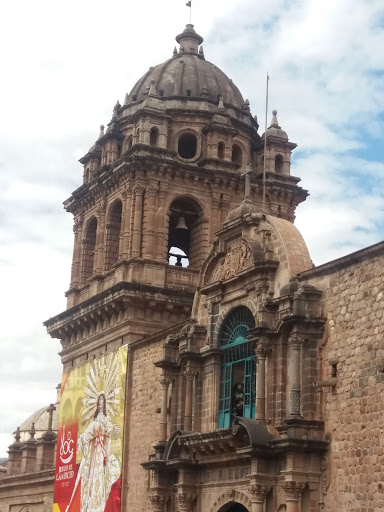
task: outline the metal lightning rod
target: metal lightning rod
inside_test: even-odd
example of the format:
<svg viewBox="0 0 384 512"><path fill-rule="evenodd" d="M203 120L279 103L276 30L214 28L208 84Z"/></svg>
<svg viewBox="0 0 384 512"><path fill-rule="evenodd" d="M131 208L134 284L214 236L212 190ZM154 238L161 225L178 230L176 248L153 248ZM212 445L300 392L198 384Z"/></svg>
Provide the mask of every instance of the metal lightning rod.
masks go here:
<svg viewBox="0 0 384 512"><path fill-rule="evenodd" d="M266 186L266 160L267 138L267 123L268 107L268 103L269 81L269 76L267 71L266 86L266 100L265 121L264 143L264 153L263 180L263 211L265 214L265 206Z"/></svg>

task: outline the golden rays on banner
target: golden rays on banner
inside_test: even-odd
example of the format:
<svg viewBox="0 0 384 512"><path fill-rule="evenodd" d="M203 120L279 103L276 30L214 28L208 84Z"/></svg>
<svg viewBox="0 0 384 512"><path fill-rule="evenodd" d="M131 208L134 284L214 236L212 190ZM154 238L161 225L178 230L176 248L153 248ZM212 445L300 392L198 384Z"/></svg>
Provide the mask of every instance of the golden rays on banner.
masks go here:
<svg viewBox="0 0 384 512"><path fill-rule="evenodd" d="M54 512L115 512L120 511L122 452L127 347L122 347L116 351L96 359L63 375L61 399L55 482L55 497Z"/></svg>

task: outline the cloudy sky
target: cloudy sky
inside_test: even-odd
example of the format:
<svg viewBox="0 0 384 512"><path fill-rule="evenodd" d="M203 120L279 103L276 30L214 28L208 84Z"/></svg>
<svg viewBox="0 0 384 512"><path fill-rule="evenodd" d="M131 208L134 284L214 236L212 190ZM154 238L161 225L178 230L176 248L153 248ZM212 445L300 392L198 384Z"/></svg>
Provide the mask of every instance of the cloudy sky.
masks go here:
<svg viewBox="0 0 384 512"><path fill-rule="evenodd" d="M170 58L175 45L174 36L182 31L189 18L185 0L148 0L144 2L85 0L54 2L50 0L17 0L4 4L1 18L2 78L0 100L0 237L1 309L2 315L0 373L0 458L11 441L10 434L32 411L55 400L55 387L60 380L59 343L45 333L41 322L65 309L64 291L68 288L73 237L71 215L64 212L62 202L81 184L82 170L78 160L95 141L100 125L108 122L117 99L123 102L125 94L148 68ZM305 204L299 207L296 221L308 244L313 260L317 265L384 239L384 2L377 0L193 0L193 24L204 39L205 56L230 76L251 104L252 113L258 115L260 126L264 127L265 75L270 73L270 109L277 108L280 125L299 146L295 153L291 174L302 177L301 185L312 193Z"/></svg>

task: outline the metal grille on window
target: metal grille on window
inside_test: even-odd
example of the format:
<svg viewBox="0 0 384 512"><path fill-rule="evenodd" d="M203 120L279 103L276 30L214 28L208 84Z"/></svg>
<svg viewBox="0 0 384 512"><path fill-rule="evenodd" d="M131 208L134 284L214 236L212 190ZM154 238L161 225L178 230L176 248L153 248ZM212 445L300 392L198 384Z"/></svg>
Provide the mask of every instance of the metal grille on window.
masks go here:
<svg viewBox="0 0 384 512"><path fill-rule="evenodd" d="M222 360L220 380L219 414L218 421L219 428L229 427L235 416L241 416L249 418L255 418L255 387L256 357L252 346L248 342L249 330L256 325L252 313L245 307L239 307L232 311L223 324L220 337L220 347L222 351Z"/></svg>

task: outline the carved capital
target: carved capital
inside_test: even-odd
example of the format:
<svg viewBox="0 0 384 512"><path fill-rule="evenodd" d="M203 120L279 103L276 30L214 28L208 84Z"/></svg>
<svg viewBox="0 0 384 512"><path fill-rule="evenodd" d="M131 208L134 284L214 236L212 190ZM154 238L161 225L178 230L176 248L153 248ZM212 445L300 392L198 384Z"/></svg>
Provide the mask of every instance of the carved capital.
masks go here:
<svg viewBox="0 0 384 512"><path fill-rule="evenodd" d="M292 481L287 481L283 484L283 488L285 492L287 501L299 501L302 492L305 486L304 483L300 482Z"/></svg>
<svg viewBox="0 0 384 512"><path fill-rule="evenodd" d="M264 503L265 499L266 496L270 488L265 485L261 484L253 484L248 487L248 491L252 497L252 501L260 503Z"/></svg>
<svg viewBox="0 0 384 512"><path fill-rule="evenodd" d="M289 343L290 343L293 350L300 350L303 344L304 344L305 338L302 336L296 333L294 333L289 336Z"/></svg>
<svg viewBox="0 0 384 512"><path fill-rule="evenodd" d="M145 188L144 184L138 183L134 185L133 190L136 196L137 195L142 195L145 189Z"/></svg>
<svg viewBox="0 0 384 512"><path fill-rule="evenodd" d="M258 359L266 359L270 350L267 346L263 343L258 342L255 348L255 352Z"/></svg>
<svg viewBox="0 0 384 512"><path fill-rule="evenodd" d="M193 381L196 375L196 372L194 371L189 367L187 367L184 372L184 375L187 381Z"/></svg>
<svg viewBox="0 0 384 512"><path fill-rule="evenodd" d="M188 492L179 492L176 494L176 498L178 505L178 507L180 511L189 510L193 500L194 500L195 496L195 494Z"/></svg>
<svg viewBox="0 0 384 512"><path fill-rule="evenodd" d="M164 511L164 507L167 500L167 496L159 494L149 494L148 497L153 512L162 512Z"/></svg>
<svg viewBox="0 0 384 512"><path fill-rule="evenodd" d="M167 390L170 384L171 384L171 380L165 377L160 380L161 389L162 388L163 390Z"/></svg>

